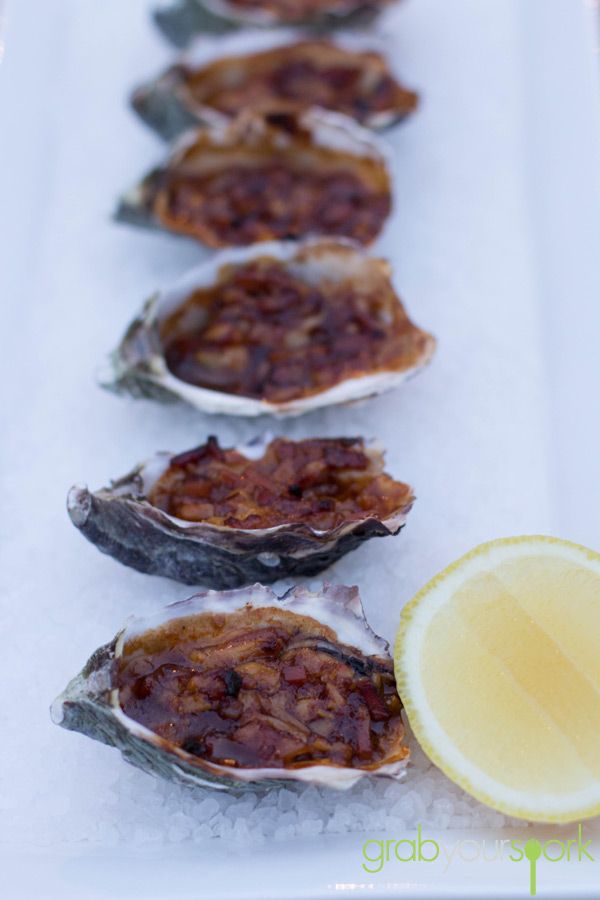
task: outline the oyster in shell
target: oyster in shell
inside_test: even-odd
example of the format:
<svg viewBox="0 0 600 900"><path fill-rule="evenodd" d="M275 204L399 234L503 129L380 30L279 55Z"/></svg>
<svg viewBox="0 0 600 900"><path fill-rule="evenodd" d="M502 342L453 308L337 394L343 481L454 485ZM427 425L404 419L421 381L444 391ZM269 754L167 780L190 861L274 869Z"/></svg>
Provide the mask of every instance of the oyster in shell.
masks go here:
<svg viewBox="0 0 600 900"><path fill-rule="evenodd" d="M206 444L175 456L162 452L109 487L92 493L81 487L72 487L68 497L68 512L75 526L102 551L139 571L170 577L188 584L202 584L221 589L237 587L255 582L269 583L284 577L314 575L371 537L398 534L415 499L411 488L383 472L383 451L374 443L367 445L361 438L317 438L300 441L259 439L240 449L223 449L213 437Z"/></svg>
<svg viewBox="0 0 600 900"><path fill-rule="evenodd" d="M242 27L270 28L282 25L302 26L307 25L314 29L329 30L341 27L363 28L396 0L283 0L192 0L175 0L155 11L155 20L162 31L171 42L180 47L186 46L194 35L211 33L216 34Z"/></svg>
<svg viewBox="0 0 600 900"><path fill-rule="evenodd" d="M386 156L372 134L344 115L311 108L298 114L283 110L264 113L248 111L231 120L218 121L183 134L165 165L149 173L122 201L115 215L119 220L189 236L211 248L243 246L263 241L319 235L349 238L368 246L379 234L391 210L391 184Z"/></svg>
<svg viewBox="0 0 600 900"><path fill-rule="evenodd" d="M406 117L416 109L418 99L415 93L405 88L395 79L383 54L374 49L373 42L353 34L328 38L304 35L297 36L289 30L273 34L261 32L215 39L208 47L203 40L196 43L182 59L155 79L139 87L132 96L132 106L143 120L169 141L193 126L233 117L248 108L256 109L276 106L296 112L315 106L345 114L369 128L384 128Z"/></svg>
<svg viewBox="0 0 600 900"><path fill-rule="evenodd" d="M375 395L400 384L431 359L436 340L410 322L391 285L389 265L344 242L319 241L265 245L222 253L191 272L174 287L151 298L129 328L111 359L111 370L104 379L104 386L119 392L165 400L180 398L206 412L254 417L266 413L279 416L296 415L333 404L345 403Z"/></svg>
<svg viewBox="0 0 600 900"><path fill-rule="evenodd" d="M157 776L188 784L235 788L293 780L346 789L365 776L401 777L408 757L392 664L386 642L375 635L367 625L356 588L326 585L317 593L298 586L279 599L270 589L258 585L234 592L198 594L147 619L133 619L111 642L94 653L80 675L73 679L52 707L53 722L117 747L129 762Z"/></svg>

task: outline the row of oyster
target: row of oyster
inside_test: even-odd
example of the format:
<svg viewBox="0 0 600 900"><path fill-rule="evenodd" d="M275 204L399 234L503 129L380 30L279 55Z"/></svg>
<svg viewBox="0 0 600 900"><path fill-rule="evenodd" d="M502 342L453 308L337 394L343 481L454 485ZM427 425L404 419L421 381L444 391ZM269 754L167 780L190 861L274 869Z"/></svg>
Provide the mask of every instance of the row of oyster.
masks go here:
<svg viewBox="0 0 600 900"><path fill-rule="evenodd" d="M324 585L316 594L300 586L280 597L260 585L240 590L199 594L147 620L133 620L108 644L98 650L51 708L54 722L118 747L128 761L153 774L185 783L227 787L292 779L343 788L370 774L401 777L408 756L387 643L374 635L366 622L357 589ZM72 522L103 551L142 571L223 588L317 572L368 537L399 532L414 499L407 485L401 501L386 517L355 517L324 531L293 520L268 528L239 528L183 519L161 510L149 499L153 486L173 461L171 454L161 454L99 492L73 487L67 503ZM389 193L389 163L381 145L363 128L333 111L308 108L302 103L282 104L275 116L260 109L231 118L199 100L190 89L189 71L208 68L224 55L244 74L258 53L296 46L290 34L273 36L255 35L248 44L224 37L209 52L193 49L187 59L135 93L134 106L143 118L169 140L192 125L196 130L183 134L164 166L154 171L122 199L117 217L141 224L180 230L161 216L161 191L170 173L192 171L197 178L207 157L218 157L224 170L243 154L258 154L266 147L309 158L312 169L338 153L362 177L378 180ZM217 285L223 270L268 257L318 285L346 278L349 270L364 281L390 277L384 262L369 258L351 235L335 233L324 240L278 243L224 252L148 302L112 356L107 386L118 391L163 400L184 399L203 411L241 415L295 415L330 404L356 401L395 386L430 360L435 345L432 338L408 322L409 352L393 368L353 373L333 386L280 403L213 390L178 378L168 366L160 326L196 291ZM280 666L276 674L292 698L287 720L277 720L273 696L247 681L247 664L274 663L259 647L254 656L229 656L207 689L219 712L234 717L240 691L257 694L266 724L254 725L251 740L256 764L236 761L236 735L249 726L250 710L232 741L219 735L234 757L218 756L213 735L198 725L191 741L173 737L167 726L147 727L167 694L152 666L160 646L176 637L178 698L168 713L194 703L204 672L201 664L188 671L181 660L187 634L200 635L205 668L224 648L214 641L215 622L224 630L240 611L248 618L245 648L259 634L286 621L292 632L293 665ZM268 0L183 0L155 15L162 29L180 46L196 31L227 31L239 26L306 25L328 28L368 21L386 3L379 0L312 0L278 3ZM321 718L305 722L298 712L307 686L322 679L321 691L334 674L342 679L341 707L320 698L314 709ZM411 92L399 90L396 105L362 118L368 127L382 128L406 116L417 100ZM277 748L265 764L264 740L279 727L281 740L313 748L287 761ZM356 440L379 474L383 469L381 449ZM238 450L252 460L268 451L268 439ZM330 38L329 48L347 48L355 37ZM362 66L367 73L381 61L366 54ZM133 657L134 681L128 686L122 678ZM208 246L223 246L223 241L203 235ZM310 676L302 664L303 652L314 668Z"/></svg>

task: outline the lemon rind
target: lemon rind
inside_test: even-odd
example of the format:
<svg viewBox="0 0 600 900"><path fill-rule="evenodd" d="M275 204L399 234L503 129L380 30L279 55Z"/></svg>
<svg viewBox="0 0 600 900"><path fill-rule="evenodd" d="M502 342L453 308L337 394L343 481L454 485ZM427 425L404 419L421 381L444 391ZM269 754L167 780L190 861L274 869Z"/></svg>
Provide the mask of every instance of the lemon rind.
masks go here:
<svg viewBox="0 0 600 900"><path fill-rule="evenodd" d="M416 661L420 644L418 637L423 634L436 611L447 601L452 592L452 581L456 578L457 584L463 583L467 575L477 572L477 564L491 558L495 562L528 554L533 551L554 555L551 551L560 548L562 557L586 564L600 576L600 554L576 543L545 535L527 535L493 540L479 545L445 568L420 589L403 609L394 649L394 658L398 689L412 729L426 755L452 780L478 800L506 815L531 821L549 823L568 823L600 815L600 782L595 789L563 795L548 795L549 803L520 803L505 800L507 794L524 794L495 781L490 775L471 763L446 736L429 704L414 702L415 684L421 686ZM417 638L410 649L405 639L407 633L416 629ZM498 787L496 792L481 786L482 779ZM445 744L451 751L445 754L435 747ZM459 764L449 762L448 756L458 757ZM582 794L587 795L588 803L582 803ZM490 566L481 565L481 570L485 572ZM417 611L421 613L421 621L416 620ZM437 727L440 733L432 735ZM423 715L422 708L429 714Z"/></svg>

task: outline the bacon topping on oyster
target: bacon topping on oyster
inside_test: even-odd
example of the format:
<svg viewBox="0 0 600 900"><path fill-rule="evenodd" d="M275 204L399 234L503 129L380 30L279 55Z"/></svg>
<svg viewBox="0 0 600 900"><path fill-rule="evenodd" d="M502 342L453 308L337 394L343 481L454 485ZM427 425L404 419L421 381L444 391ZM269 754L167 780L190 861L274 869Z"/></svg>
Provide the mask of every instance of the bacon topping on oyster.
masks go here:
<svg viewBox="0 0 600 900"><path fill-rule="evenodd" d="M210 438L206 444L172 458L169 466L150 490L148 500L155 506L180 519L244 529L261 529L300 521L317 530L331 530L345 523L372 517L382 520L401 510L408 510L413 498L411 488L384 473L381 455L367 451L362 439L346 438L323 438L294 441L279 438L269 443L260 459L250 459L235 449L222 449L215 438Z"/></svg>
<svg viewBox="0 0 600 900"><path fill-rule="evenodd" d="M116 677L120 706L126 715L177 747L210 763L238 768L299 768L318 764L368 769L401 760L409 753L403 743L404 732L400 706L390 658L364 655L359 649L341 643L332 629L310 617L272 606L261 608L247 606L231 613L208 612L177 619L126 641L118 663Z"/></svg>
<svg viewBox="0 0 600 900"><path fill-rule="evenodd" d="M305 171L299 166L275 160L251 167L240 165L199 175L174 171L166 174L163 181L160 217L167 226L191 235L198 233L209 246L242 246L272 239L287 239L313 234L351 238L367 245L374 240L390 210L390 198L386 191L375 192L354 173L343 169L327 172Z"/></svg>
<svg viewBox="0 0 600 900"><path fill-rule="evenodd" d="M143 204L150 207L155 222L165 229L196 238L210 247L241 246L276 239L288 239L314 235L349 238L366 245L377 237L391 209L391 185L386 163L371 135L345 117L321 110L312 110L296 114L283 110L266 113L250 112L242 114L222 128L201 128L186 137L184 146L166 165L149 176L143 187Z"/></svg>
<svg viewBox="0 0 600 900"><path fill-rule="evenodd" d="M162 322L160 332L167 368L181 381L216 391L275 402L284 402L322 392L345 380L376 372L405 370L416 366L431 344L431 337L410 322L387 276L387 267L374 261L368 276L317 282L294 272L293 268L272 257L262 257L238 266L223 266L214 287L196 290L177 310Z"/></svg>
<svg viewBox="0 0 600 900"><path fill-rule="evenodd" d="M324 39L306 39L295 43L237 57L222 59L198 68L184 65L173 71L173 75L180 81L196 104L214 109L231 117L245 109L286 105L293 110L317 106L346 114L366 125L372 118L389 113L396 120L411 113L417 107L417 95L401 86L392 75L383 56L373 51L360 52L347 49Z"/></svg>

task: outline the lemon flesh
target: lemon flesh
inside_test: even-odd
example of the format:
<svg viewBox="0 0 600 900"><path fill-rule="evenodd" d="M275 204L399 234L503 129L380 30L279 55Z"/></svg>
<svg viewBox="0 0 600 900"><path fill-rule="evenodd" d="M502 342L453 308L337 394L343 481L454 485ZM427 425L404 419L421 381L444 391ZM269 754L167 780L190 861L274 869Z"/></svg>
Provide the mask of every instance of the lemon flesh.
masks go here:
<svg viewBox="0 0 600 900"><path fill-rule="evenodd" d="M427 754L450 777L478 799L507 814L536 821L566 822L600 814L600 555L578 545L552 538L535 536L498 540L478 547L430 581L403 610L395 651L396 679L413 731Z"/></svg>

